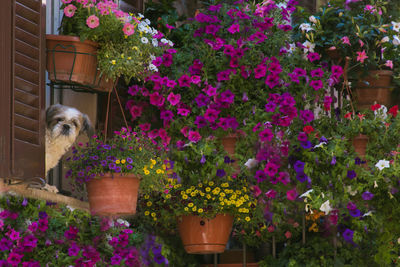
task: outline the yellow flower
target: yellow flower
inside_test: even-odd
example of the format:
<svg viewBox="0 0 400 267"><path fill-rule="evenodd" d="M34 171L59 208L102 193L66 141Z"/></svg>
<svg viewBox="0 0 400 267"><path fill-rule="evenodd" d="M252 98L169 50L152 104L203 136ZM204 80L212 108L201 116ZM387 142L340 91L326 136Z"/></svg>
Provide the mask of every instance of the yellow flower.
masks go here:
<svg viewBox="0 0 400 267"><path fill-rule="evenodd" d="M245 220L248 222L251 220L250 217L246 216L248 217L245 217Z"/></svg>
<svg viewBox="0 0 400 267"><path fill-rule="evenodd" d="M116 160L115 162L116 164L120 164L120 160Z"/></svg>
<svg viewBox="0 0 400 267"><path fill-rule="evenodd" d="M157 218L155 217L152 218L154 219L152 220L157 221Z"/></svg>
<svg viewBox="0 0 400 267"><path fill-rule="evenodd" d="M186 208L185 206L184 211L188 211L189 210L187 206Z"/></svg>
<svg viewBox="0 0 400 267"><path fill-rule="evenodd" d="M134 46L133 45L132 50L138 50L138 47L136 46ZM141 148L138 149L141 151Z"/></svg>
<svg viewBox="0 0 400 267"><path fill-rule="evenodd" d="M308 231L311 232L311 231L318 232L318 228L316 223L314 222L311 227L309 227Z"/></svg>
<svg viewBox="0 0 400 267"><path fill-rule="evenodd" d="M200 193L200 194L202 197L205 196L205 193L201 192Z"/></svg>
<svg viewBox="0 0 400 267"><path fill-rule="evenodd" d="M116 60L111 60L111 62L114 66L116 64Z"/></svg>
<svg viewBox="0 0 400 267"><path fill-rule="evenodd" d="M196 211L197 209L197 207L195 205L192 209L192 211Z"/></svg>
<svg viewBox="0 0 400 267"><path fill-rule="evenodd" d="M122 52L121 57L122 58L124 58L124 54Z"/></svg>
<svg viewBox="0 0 400 267"><path fill-rule="evenodd" d="M195 205L192 203L188 203L188 207L193 207Z"/></svg>
<svg viewBox="0 0 400 267"><path fill-rule="evenodd" d="M209 194L207 194L206 197L207 199L211 199L211 195Z"/></svg>
<svg viewBox="0 0 400 267"><path fill-rule="evenodd" d="M166 170L166 165L164 163L162 166L163 171L164 170Z"/></svg>
<svg viewBox="0 0 400 267"><path fill-rule="evenodd" d="M145 204L149 207L153 204L151 203L153 202L149 201Z"/></svg>
<svg viewBox="0 0 400 267"><path fill-rule="evenodd" d="M164 172L160 169L157 169L156 172L158 174L160 174Z"/></svg>
<svg viewBox="0 0 400 267"><path fill-rule="evenodd" d="M157 162L153 159L150 160L152 165L155 165Z"/></svg>
<svg viewBox="0 0 400 267"><path fill-rule="evenodd" d="M143 148L139 147L139 151L142 151L142 149Z"/></svg>
<svg viewBox="0 0 400 267"><path fill-rule="evenodd" d="M124 159L120 161L122 162L120 163L125 164L126 162L126 160Z"/></svg>
<svg viewBox="0 0 400 267"><path fill-rule="evenodd" d="M130 60L133 58L129 57L126 59Z"/></svg>
<svg viewBox="0 0 400 267"><path fill-rule="evenodd" d="M200 187L203 187L203 185L204 184L200 183L199 182L198 187L202 188Z"/></svg>
<svg viewBox="0 0 400 267"><path fill-rule="evenodd" d="M220 195L221 197L225 197L225 193L221 192Z"/></svg>
<svg viewBox="0 0 400 267"><path fill-rule="evenodd" d="M149 199L149 195L146 194L144 197L145 199Z"/></svg>
<svg viewBox="0 0 400 267"><path fill-rule="evenodd" d="M206 187L205 190L206 192L210 192L211 190L211 188L210 187Z"/></svg>
<svg viewBox="0 0 400 267"><path fill-rule="evenodd" d="M220 204L222 206L226 205L225 204L225 203L221 201Z"/></svg>
<svg viewBox="0 0 400 267"><path fill-rule="evenodd" d="M144 169L144 173L145 175L149 175L150 171L146 169L145 171Z"/></svg>
<svg viewBox="0 0 400 267"><path fill-rule="evenodd" d="M209 183L209 186L213 186L214 184L213 180L212 182L211 180Z"/></svg>
<svg viewBox="0 0 400 267"><path fill-rule="evenodd" d="M151 214L152 217L155 217L156 215L155 211L154 213L153 211Z"/></svg>
<svg viewBox="0 0 400 267"><path fill-rule="evenodd" d="M196 194L195 192L191 192L190 194L193 198Z"/></svg>
<svg viewBox="0 0 400 267"><path fill-rule="evenodd" d="M190 188L186 190L187 195L188 194L191 193L192 190Z"/></svg>
<svg viewBox="0 0 400 267"><path fill-rule="evenodd" d="M167 194L166 197L166 199L170 199L171 198L171 194Z"/></svg>
<svg viewBox="0 0 400 267"><path fill-rule="evenodd" d="M201 209L200 207L198 210L198 213L202 213L203 211L202 207Z"/></svg>
<svg viewBox="0 0 400 267"><path fill-rule="evenodd" d="M147 216L151 213L149 211L145 211L144 215L145 213L145 216Z"/></svg>

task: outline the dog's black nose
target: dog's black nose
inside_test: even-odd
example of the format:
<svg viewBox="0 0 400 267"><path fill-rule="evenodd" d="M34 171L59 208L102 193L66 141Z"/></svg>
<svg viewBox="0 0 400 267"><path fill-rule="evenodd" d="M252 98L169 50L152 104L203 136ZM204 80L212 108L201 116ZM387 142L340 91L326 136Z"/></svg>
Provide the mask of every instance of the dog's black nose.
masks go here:
<svg viewBox="0 0 400 267"><path fill-rule="evenodd" d="M70 126L66 124L63 125L63 130L66 131L68 131L70 128Z"/></svg>

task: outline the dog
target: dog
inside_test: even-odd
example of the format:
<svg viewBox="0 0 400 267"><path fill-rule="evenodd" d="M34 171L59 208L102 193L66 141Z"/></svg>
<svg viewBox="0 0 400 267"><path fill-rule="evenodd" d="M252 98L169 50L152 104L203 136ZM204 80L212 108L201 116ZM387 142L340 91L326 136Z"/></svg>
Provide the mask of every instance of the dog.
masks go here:
<svg viewBox="0 0 400 267"><path fill-rule="evenodd" d="M49 107L46 111L46 132L45 137L46 141L45 150L46 156L45 169L46 173L57 165L62 156L65 154L75 141L79 135L85 133L90 137L93 135L94 131L93 127L87 115L77 110L77 109L59 104L56 104Z"/></svg>

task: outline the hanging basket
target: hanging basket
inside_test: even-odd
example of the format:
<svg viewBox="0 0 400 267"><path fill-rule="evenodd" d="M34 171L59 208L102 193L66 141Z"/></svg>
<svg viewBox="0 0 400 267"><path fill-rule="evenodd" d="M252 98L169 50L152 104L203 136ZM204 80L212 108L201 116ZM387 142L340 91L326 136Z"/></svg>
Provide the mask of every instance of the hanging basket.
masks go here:
<svg viewBox="0 0 400 267"><path fill-rule="evenodd" d="M233 219L233 215L217 214L215 218L211 219L207 219L192 215L182 216L178 218L178 226L180 235L186 252L190 254L205 254L222 253L225 249L227 243L232 229Z"/></svg>
<svg viewBox="0 0 400 267"><path fill-rule="evenodd" d="M374 71L369 71L368 75L362 78L358 81L355 89L357 98L357 105L358 109L369 109L372 104L378 103L387 106L391 106L391 83L393 72L388 70L376 70Z"/></svg>
<svg viewBox="0 0 400 267"><path fill-rule="evenodd" d="M93 179L87 182L86 185L91 214L103 216L115 216L132 215L136 213L136 209L140 179L138 176L131 174L116 174L106 173L104 176Z"/></svg>
<svg viewBox="0 0 400 267"><path fill-rule="evenodd" d="M97 50L98 44L88 40L81 42L79 38L75 36L53 35L46 35L47 61L46 67L49 74L49 80L55 83L76 86L83 86L101 92L107 92L112 89L113 84L112 80L106 80L104 76L101 75L97 67Z"/></svg>

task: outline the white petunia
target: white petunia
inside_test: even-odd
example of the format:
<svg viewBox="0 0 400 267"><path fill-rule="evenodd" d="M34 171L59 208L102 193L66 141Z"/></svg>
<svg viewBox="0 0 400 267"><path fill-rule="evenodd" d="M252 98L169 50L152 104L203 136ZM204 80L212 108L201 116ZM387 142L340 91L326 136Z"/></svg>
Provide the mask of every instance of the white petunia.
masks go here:
<svg viewBox="0 0 400 267"><path fill-rule="evenodd" d="M150 25L151 24L150 20L146 18L144 21L147 25Z"/></svg>
<svg viewBox="0 0 400 267"><path fill-rule="evenodd" d="M395 22L393 21L391 22L393 26L393 30L397 32L399 32L400 28L400 22Z"/></svg>
<svg viewBox="0 0 400 267"><path fill-rule="evenodd" d="M321 146L328 144L326 142L323 142L319 143L319 144L314 146L314 148L316 148L323 147Z"/></svg>
<svg viewBox="0 0 400 267"><path fill-rule="evenodd" d="M149 70L156 72L158 72L158 70L157 66L156 66L153 64L149 64L149 68L148 66Z"/></svg>
<svg viewBox="0 0 400 267"><path fill-rule="evenodd" d="M378 118L384 120L387 118L387 110L386 106L382 105L380 105L382 106L378 109L374 111L375 118Z"/></svg>
<svg viewBox="0 0 400 267"><path fill-rule="evenodd" d="M368 216L372 216L372 211L369 211L362 216L363 217Z"/></svg>
<svg viewBox="0 0 400 267"><path fill-rule="evenodd" d="M305 48L304 49L304 53L310 52L314 52L315 44L312 43L308 41L306 41L302 44Z"/></svg>
<svg viewBox="0 0 400 267"><path fill-rule="evenodd" d="M374 182L374 188L377 188L378 186L377 182L375 180Z"/></svg>
<svg viewBox="0 0 400 267"><path fill-rule="evenodd" d="M396 46L400 45L400 40L398 36L397 35L393 35L393 41L392 41L395 46Z"/></svg>
<svg viewBox="0 0 400 267"><path fill-rule="evenodd" d="M313 23L317 23L317 20L315 16L310 16L309 19L309 21Z"/></svg>
<svg viewBox="0 0 400 267"><path fill-rule="evenodd" d="M72 212L76 209L68 205L65 207L67 208Z"/></svg>
<svg viewBox="0 0 400 267"><path fill-rule="evenodd" d="M249 169L251 169L255 167L258 163L258 160L251 158L252 159L248 159L244 165Z"/></svg>
<svg viewBox="0 0 400 267"><path fill-rule="evenodd" d="M389 37L387 36L386 36L381 39L381 43L385 43L389 41Z"/></svg>
<svg viewBox="0 0 400 267"><path fill-rule="evenodd" d="M325 216L326 214L327 216L332 209L330 205L330 201L328 200L322 204L320 208L321 211L325 212Z"/></svg>
<svg viewBox="0 0 400 267"><path fill-rule="evenodd" d="M291 54L293 54L295 52L296 48L296 44L292 43L289 44L289 48L288 52Z"/></svg>
<svg viewBox="0 0 400 267"><path fill-rule="evenodd" d="M141 40L142 43L147 44L149 42L147 38L146 37L142 37Z"/></svg>
<svg viewBox="0 0 400 267"><path fill-rule="evenodd" d="M154 47L158 47L158 40L153 38L152 40L152 44Z"/></svg>
<svg viewBox="0 0 400 267"><path fill-rule="evenodd" d="M117 223L119 223L121 225L126 225L124 226L129 227L130 226L129 222L128 222L125 220L121 219L117 219Z"/></svg>
<svg viewBox="0 0 400 267"><path fill-rule="evenodd" d="M157 57L152 54L150 54L150 58L152 61L156 59L156 58Z"/></svg>
<svg viewBox="0 0 400 267"><path fill-rule="evenodd" d="M390 166L389 164L390 162L386 160L379 160L377 164L375 165L379 170L383 170L385 168L389 168Z"/></svg>
<svg viewBox="0 0 400 267"><path fill-rule="evenodd" d="M306 31L307 32L312 31L310 30L314 30L313 29L309 23L302 23L299 27L302 32Z"/></svg>
<svg viewBox="0 0 400 267"><path fill-rule="evenodd" d="M169 46L172 47L174 46L174 43L173 42L169 40L168 43Z"/></svg>
<svg viewBox="0 0 400 267"><path fill-rule="evenodd" d="M164 44L167 44L168 42L168 40L164 38L163 37L160 41Z"/></svg>
<svg viewBox="0 0 400 267"><path fill-rule="evenodd" d="M306 192L299 196L299 198L301 198L305 197L310 198L310 193L313 192L313 189L311 189L307 191Z"/></svg>
<svg viewBox="0 0 400 267"><path fill-rule="evenodd" d="M144 18L144 15L140 13L138 13L139 18Z"/></svg>
<svg viewBox="0 0 400 267"><path fill-rule="evenodd" d="M352 188L350 185L345 187L345 191L351 195L351 196L355 196L358 192L357 190L352 190Z"/></svg>

